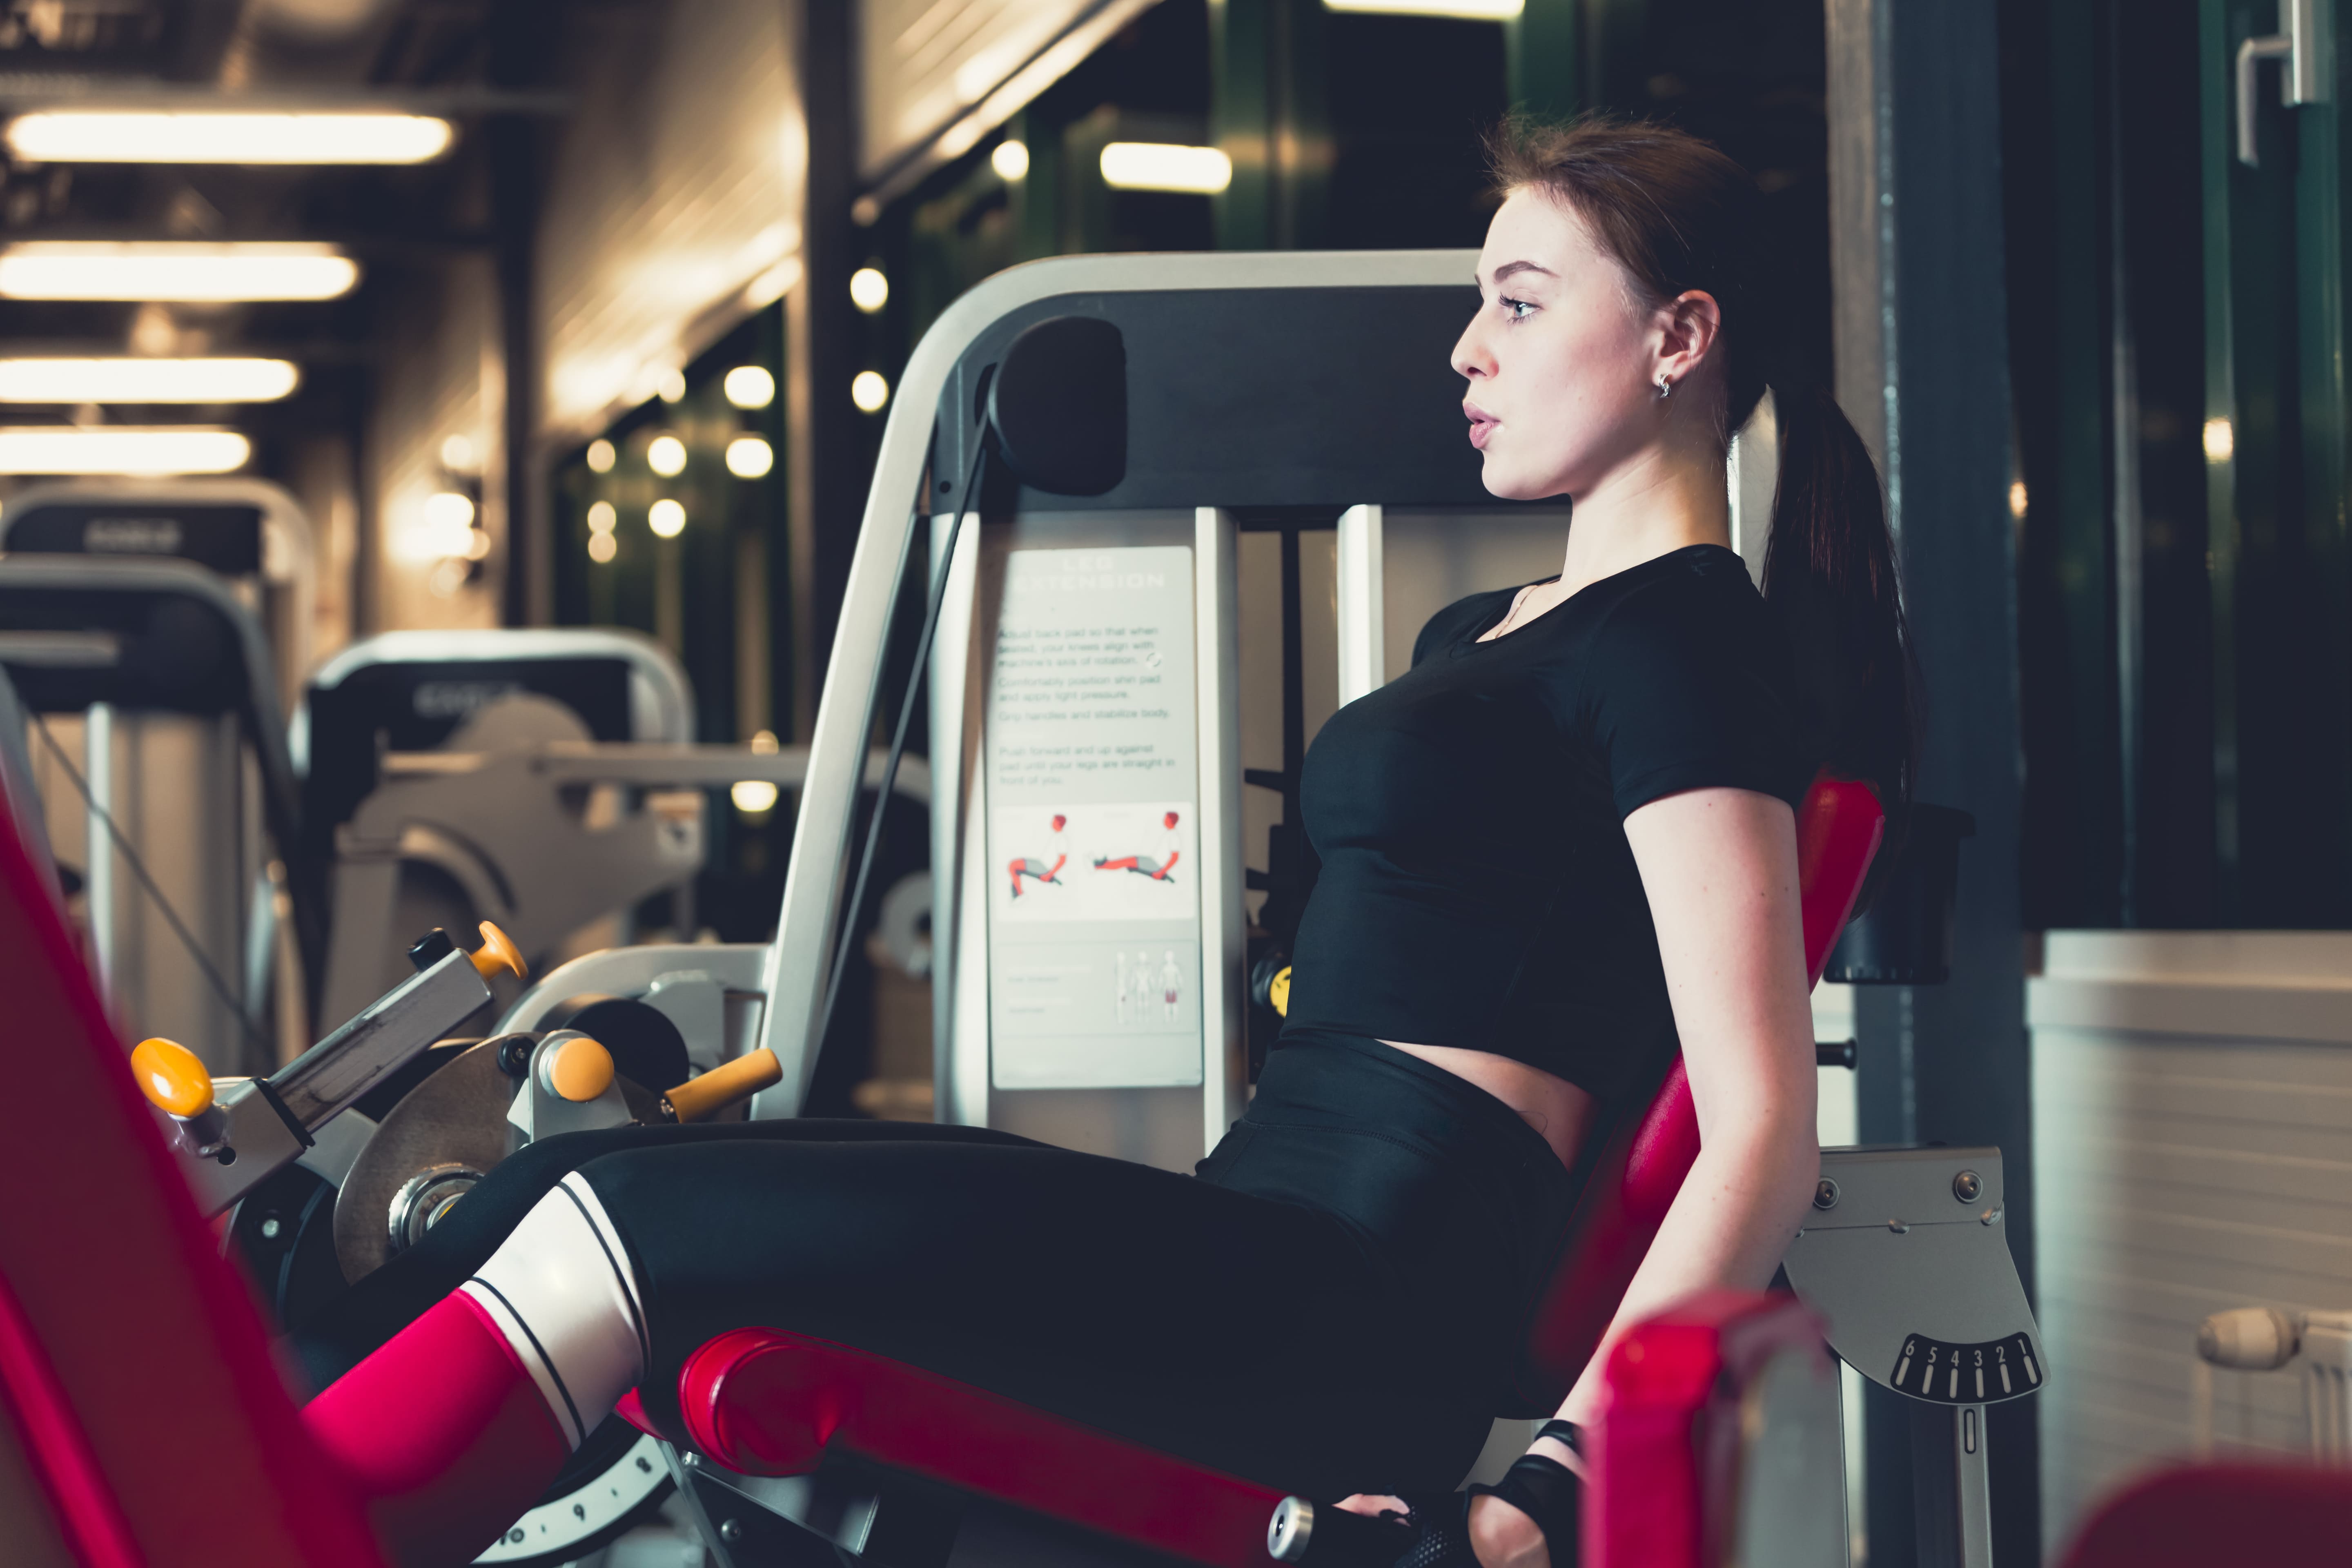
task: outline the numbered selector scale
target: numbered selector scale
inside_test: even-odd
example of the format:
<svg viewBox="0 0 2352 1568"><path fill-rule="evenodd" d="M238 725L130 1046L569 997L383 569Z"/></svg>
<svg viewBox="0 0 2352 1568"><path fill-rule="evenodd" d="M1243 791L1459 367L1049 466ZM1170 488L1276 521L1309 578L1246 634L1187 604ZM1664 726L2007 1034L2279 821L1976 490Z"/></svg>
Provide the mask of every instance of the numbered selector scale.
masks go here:
<svg viewBox="0 0 2352 1568"><path fill-rule="evenodd" d="M1955 1344L1919 1335L1907 1336L1886 1384L1894 1390L1944 1405L1990 1404L2034 1393L2042 1379L2032 1337L2021 1331L1998 1340L1969 1344Z"/></svg>

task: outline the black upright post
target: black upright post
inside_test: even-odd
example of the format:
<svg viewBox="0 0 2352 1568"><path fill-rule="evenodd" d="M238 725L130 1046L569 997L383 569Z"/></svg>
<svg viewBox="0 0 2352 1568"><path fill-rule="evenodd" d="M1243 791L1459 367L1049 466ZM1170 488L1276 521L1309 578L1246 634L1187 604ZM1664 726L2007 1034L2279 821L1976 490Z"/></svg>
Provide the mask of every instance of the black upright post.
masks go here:
<svg viewBox="0 0 2352 1568"><path fill-rule="evenodd" d="M2032 1172L2019 865L2021 775L2009 389L1996 0L1913 6L1886 0L1831 0L1832 153L1841 399L1883 457L1922 686L1924 727L1918 798L1972 813L1978 834L1961 847L1951 981L1933 987L1863 987L1856 994L1861 1130L1864 1142L1998 1144L2004 1155L2007 1232L2030 1298L2033 1289ZM1873 1387L1865 1407L1871 1568L1937 1562L1947 1521L1914 1507L1915 1456L1907 1402ZM1994 1560L2011 1566L2041 1560L2036 1400L1996 1405L1987 1432Z"/></svg>
<svg viewBox="0 0 2352 1568"><path fill-rule="evenodd" d="M550 502L538 443L543 365L536 321L536 236L541 212L544 162L540 121L529 115L510 114L490 118L484 131L491 182L494 254L504 395L496 476L507 530L500 618L509 626L544 626L553 621L553 542ZM495 8L491 24L489 73L494 84L510 89L537 85L544 66L551 8L541 0Z"/></svg>
<svg viewBox="0 0 2352 1568"><path fill-rule="evenodd" d="M1218 245L1226 249L1311 249L1322 243L1327 225L1332 146L1328 118L1325 11L1318 0L1211 0L1213 134L1233 160L1233 183L1215 200Z"/></svg>
<svg viewBox="0 0 2352 1568"><path fill-rule="evenodd" d="M788 300L786 389L788 418L795 427L788 446L792 508L794 633L793 726L803 738L812 722L863 516L870 445L849 391L859 369L859 334L847 284L864 252L850 214L856 192L856 132L851 6L835 0L798 0L795 43L808 157L801 219L803 277Z"/></svg>
<svg viewBox="0 0 2352 1568"><path fill-rule="evenodd" d="M1303 665L1304 660L1299 539L1296 529L1284 529L1280 535L1282 607L1282 641L1284 673L1282 729L1284 783L1283 795L1286 823L1297 824L1301 821L1299 795L1305 749Z"/></svg>

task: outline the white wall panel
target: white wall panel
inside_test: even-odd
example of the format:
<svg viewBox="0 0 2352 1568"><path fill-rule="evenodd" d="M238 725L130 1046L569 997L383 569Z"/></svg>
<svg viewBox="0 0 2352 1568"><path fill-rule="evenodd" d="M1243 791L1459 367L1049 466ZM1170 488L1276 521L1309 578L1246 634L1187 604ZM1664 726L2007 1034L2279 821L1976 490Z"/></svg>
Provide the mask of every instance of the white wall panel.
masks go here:
<svg viewBox="0 0 2352 1568"><path fill-rule="evenodd" d="M2052 1375L2041 1403L2044 1534L2054 1549L2098 1497L2135 1469L2189 1452L2195 1325L2210 1311L2252 1303L2296 1310L2352 1309L2352 933L2056 932L2048 937L2043 974L2030 982L2041 1322ZM2294 1374L2213 1373L2219 1454L2298 1452L2305 1440L2299 1384Z"/></svg>
<svg viewBox="0 0 2352 1568"><path fill-rule="evenodd" d="M538 292L546 373L543 428L550 438L576 439L652 393L659 379L757 306L776 298L796 275L787 261L799 244L795 216L806 158L790 47L790 9L779 0L672 0L660 6L606 9L596 24L613 30L590 49L574 91L576 103L551 174L540 234Z"/></svg>

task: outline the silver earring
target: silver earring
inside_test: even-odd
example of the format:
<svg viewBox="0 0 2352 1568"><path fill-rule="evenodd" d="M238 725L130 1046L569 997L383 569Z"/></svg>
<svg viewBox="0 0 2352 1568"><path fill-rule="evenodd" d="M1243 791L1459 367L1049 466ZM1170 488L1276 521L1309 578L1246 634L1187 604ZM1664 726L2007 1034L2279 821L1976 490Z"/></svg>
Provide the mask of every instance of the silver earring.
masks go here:
<svg viewBox="0 0 2352 1568"><path fill-rule="evenodd" d="M1671 396L1673 386L1669 379L1662 374L1656 383L1657 396L1659 400L1665 400Z"/></svg>

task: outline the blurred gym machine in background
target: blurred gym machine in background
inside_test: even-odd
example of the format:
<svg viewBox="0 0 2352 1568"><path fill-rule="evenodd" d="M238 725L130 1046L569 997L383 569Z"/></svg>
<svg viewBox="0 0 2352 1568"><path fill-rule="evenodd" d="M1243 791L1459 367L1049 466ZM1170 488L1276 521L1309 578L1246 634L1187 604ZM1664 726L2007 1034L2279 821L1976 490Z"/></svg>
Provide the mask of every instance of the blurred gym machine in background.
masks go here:
<svg viewBox="0 0 2352 1568"><path fill-rule="evenodd" d="M276 694L282 713L292 705L313 655L318 569L311 524L294 497L276 483L244 478L184 478L168 479L81 479L32 484L10 496L0 514L0 553L160 557L187 561L218 574L259 622L277 672Z"/></svg>
<svg viewBox="0 0 2352 1568"><path fill-rule="evenodd" d="M28 748L54 845L80 896L83 921L122 1024L180 1030L216 1070L264 1070L309 1041L309 996L326 933L321 905L285 884L298 813L281 715L310 647L317 574L310 522L280 486L249 479L81 479L31 485L0 508L0 569L9 573L0 658L38 724ZM291 916L291 945L281 946L281 916Z"/></svg>
<svg viewBox="0 0 2352 1568"><path fill-rule="evenodd" d="M95 963L121 1026L137 1034L169 1028L218 1071L265 1071L310 1034L302 976L317 973L327 934L321 907L278 873L291 854L299 810L276 689L276 668L256 614L217 574L181 561L58 554L0 558L0 662L34 721L27 751L63 880L77 901ZM291 945L280 944L279 900L289 918Z"/></svg>
<svg viewBox="0 0 2352 1568"><path fill-rule="evenodd" d="M550 743L629 742L683 745L694 741L693 694L677 660L649 637L620 631L567 629L389 633L359 642L329 659L310 681L293 722L291 751L302 781L304 874L317 879L334 919L324 990L326 1016L345 1017L397 977L399 948L414 932L436 925L462 931L491 919L540 966L581 928L604 921L588 947L621 945L632 940L635 905L659 891L690 903L690 880L702 863L702 795L631 791L578 777L549 778L538 765ZM669 923L692 934L690 907Z"/></svg>

